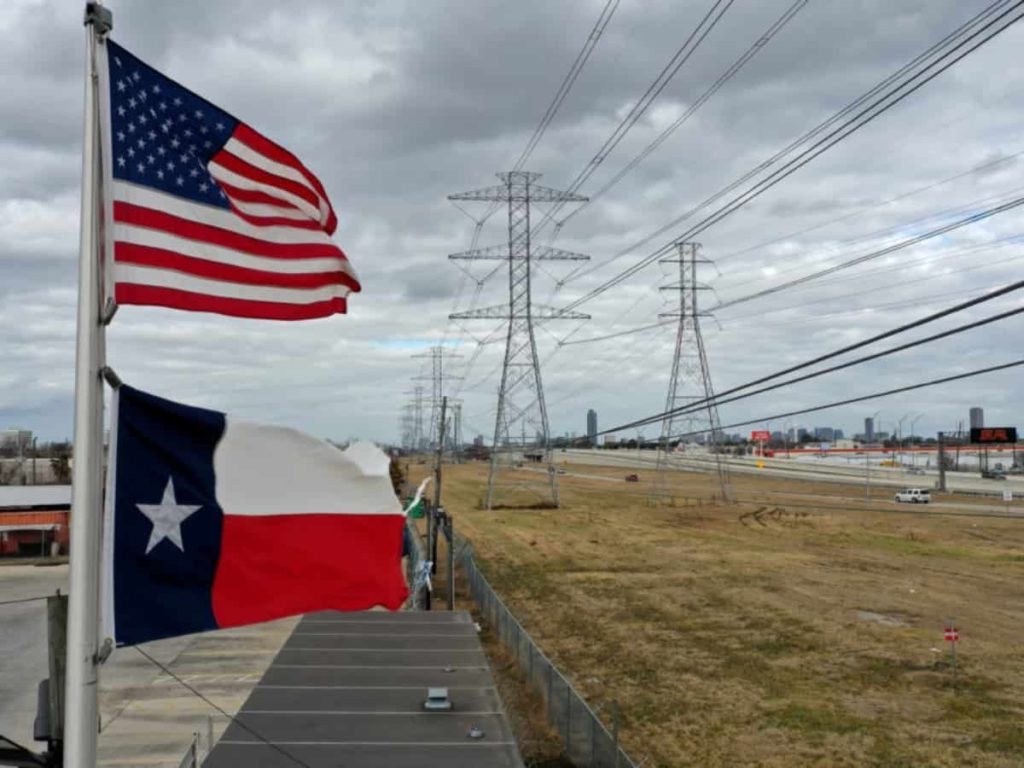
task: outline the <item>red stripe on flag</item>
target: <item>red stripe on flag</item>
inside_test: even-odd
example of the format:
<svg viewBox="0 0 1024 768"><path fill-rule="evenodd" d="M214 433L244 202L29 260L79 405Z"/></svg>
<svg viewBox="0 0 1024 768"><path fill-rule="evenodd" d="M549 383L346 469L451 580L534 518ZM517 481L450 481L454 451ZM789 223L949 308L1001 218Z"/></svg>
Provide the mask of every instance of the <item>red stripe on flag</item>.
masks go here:
<svg viewBox="0 0 1024 768"><path fill-rule="evenodd" d="M116 200L113 205L114 221L162 231L192 240L211 244L259 256L287 259L326 257L346 258L341 249L332 243L311 243L289 244L274 243L152 209Z"/></svg>
<svg viewBox="0 0 1024 768"><path fill-rule="evenodd" d="M223 516L221 547L212 593L213 613L220 628L253 623L320 610L364 611L379 604L396 611L408 595L401 567L403 517L399 515L335 514L233 515L228 513Z"/></svg>
<svg viewBox="0 0 1024 768"><path fill-rule="evenodd" d="M329 212L328 219L324 227L329 234L333 234L337 225L337 218L324 188L319 179L302 164L295 155L253 130L243 123L239 123L233 133L232 137L259 153L276 162L291 167L300 172L317 192L326 204Z"/></svg>
<svg viewBox="0 0 1024 768"><path fill-rule="evenodd" d="M291 202L271 196L262 191L242 189L218 180L217 185L226 193L233 212L241 218L258 226L287 226L295 229L314 230L322 230L320 222L309 219L306 213L301 211ZM305 218L299 219L282 216L269 216L248 213L237 208L237 202L258 204L299 211Z"/></svg>
<svg viewBox="0 0 1024 768"><path fill-rule="evenodd" d="M280 189L306 201L315 208L319 210L321 200L316 193L307 186L293 180L278 176L251 164L225 150L221 150L211 158L210 163L215 163L239 175L264 185Z"/></svg>
<svg viewBox="0 0 1024 768"><path fill-rule="evenodd" d="M114 247L115 261L172 270L209 279L256 286L309 289L341 284L355 291L359 291L359 283L343 271L299 273L284 273L253 269L206 260L158 248L123 242L116 242Z"/></svg>
<svg viewBox="0 0 1024 768"><path fill-rule="evenodd" d="M115 285L115 299L118 305L152 305L191 311L208 312L239 317L279 320L304 320L318 318L347 313L347 299L339 297L307 304L296 304L227 298L195 293L177 289L121 282Z"/></svg>

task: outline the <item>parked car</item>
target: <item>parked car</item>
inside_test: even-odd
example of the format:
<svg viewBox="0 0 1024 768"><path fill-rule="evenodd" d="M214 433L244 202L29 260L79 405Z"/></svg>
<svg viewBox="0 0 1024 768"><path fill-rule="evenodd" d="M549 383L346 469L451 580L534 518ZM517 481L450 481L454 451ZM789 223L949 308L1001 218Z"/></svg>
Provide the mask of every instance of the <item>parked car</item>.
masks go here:
<svg viewBox="0 0 1024 768"><path fill-rule="evenodd" d="M911 489L902 489L896 493L894 499L896 503L930 503L930 491L926 489L913 488Z"/></svg>
<svg viewBox="0 0 1024 768"><path fill-rule="evenodd" d="M637 474L633 473L635 474L630 474L625 477L626 482L639 482L639 478Z"/></svg>
<svg viewBox="0 0 1024 768"><path fill-rule="evenodd" d="M912 467L908 469L908 474L915 475L924 475L926 474L924 469L917 467Z"/></svg>
<svg viewBox="0 0 1024 768"><path fill-rule="evenodd" d="M986 470L981 473L982 478L997 480L1006 480L1006 476L1005 472L998 470Z"/></svg>

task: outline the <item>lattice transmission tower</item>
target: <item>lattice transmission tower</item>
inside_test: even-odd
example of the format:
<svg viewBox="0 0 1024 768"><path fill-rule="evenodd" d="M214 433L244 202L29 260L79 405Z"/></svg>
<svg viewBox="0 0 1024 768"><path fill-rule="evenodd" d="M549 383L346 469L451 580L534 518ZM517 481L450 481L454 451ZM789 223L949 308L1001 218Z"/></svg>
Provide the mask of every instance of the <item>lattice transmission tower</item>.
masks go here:
<svg viewBox="0 0 1024 768"><path fill-rule="evenodd" d="M427 449L435 450L438 444L439 437L442 433L440 422L440 415L442 399L446 393L446 385L448 381L463 378L448 373L448 362L462 356L452 352L449 348L439 345L431 347L423 354L413 355L413 359L424 359L430 361L430 370L429 374L418 375L414 380L430 381L430 396L428 403L430 410L426 434Z"/></svg>
<svg viewBox="0 0 1024 768"><path fill-rule="evenodd" d="M404 393L411 396L410 402L404 408L410 412L409 422L409 434L410 450L417 452L425 449L426 440L424 430L424 386L416 385L412 391Z"/></svg>
<svg viewBox="0 0 1024 768"><path fill-rule="evenodd" d="M677 243L677 256L662 259L660 263L678 265L678 282L660 288L678 295L676 310L658 315L663 318L676 317L678 322L674 354L665 406L666 417L662 421L655 476L650 493L651 502L672 501L674 496L667 481L669 468L680 469L679 459L689 453L691 460L703 463L705 459L691 455L704 449L710 450L722 499L728 501L732 496L727 468L720 452L721 430L706 352L700 328L700 318L709 314L698 310L698 293L710 288L697 280L698 264L710 262L697 256L701 244L690 242ZM672 413L681 409L683 413Z"/></svg>
<svg viewBox="0 0 1024 768"><path fill-rule="evenodd" d="M586 261L589 256L548 247L531 245L530 218L531 203L585 202L587 197L534 184L541 174L520 171L497 173L502 182L497 186L451 195L448 200L505 202L508 206L508 244L449 255L451 260L504 260L508 262L508 304L450 314L450 319L461 320L484 319L508 319L505 354L497 401L495 427L485 504L487 510L497 506L498 489L505 487L512 489L502 506L536 503L536 499L513 492L527 489L538 494L542 501L556 507L559 503L558 485L551 454L549 425L534 334L534 321L562 319L589 319L588 315L533 304L531 293L531 261ZM537 462L547 468L547 477L539 489L535 473L515 471L521 465Z"/></svg>

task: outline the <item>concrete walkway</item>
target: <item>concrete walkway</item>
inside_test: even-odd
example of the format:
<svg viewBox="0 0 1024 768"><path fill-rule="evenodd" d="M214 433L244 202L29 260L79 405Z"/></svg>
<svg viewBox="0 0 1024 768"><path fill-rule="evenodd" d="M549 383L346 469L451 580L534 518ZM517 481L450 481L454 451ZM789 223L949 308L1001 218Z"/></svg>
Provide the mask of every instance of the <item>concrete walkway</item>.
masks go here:
<svg viewBox="0 0 1024 768"><path fill-rule="evenodd" d="M172 677L162 671L133 648L123 648L115 651L103 669L101 679L101 729L98 761L100 766L136 766L177 768L192 742L193 734L198 734L200 758L204 757L226 728L227 719ZM232 715L237 712L298 622L298 617L275 622L172 639L145 644L143 650L204 696Z"/></svg>

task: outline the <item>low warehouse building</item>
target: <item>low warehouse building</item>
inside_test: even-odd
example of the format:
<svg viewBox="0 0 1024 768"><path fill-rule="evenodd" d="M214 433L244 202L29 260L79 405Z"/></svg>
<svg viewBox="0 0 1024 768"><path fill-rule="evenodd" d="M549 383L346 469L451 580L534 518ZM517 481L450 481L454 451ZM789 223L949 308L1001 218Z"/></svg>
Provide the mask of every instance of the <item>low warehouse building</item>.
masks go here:
<svg viewBox="0 0 1024 768"><path fill-rule="evenodd" d="M35 557L67 553L69 538L68 526L71 503L71 485L36 485L32 486L0 486L0 557Z"/></svg>

